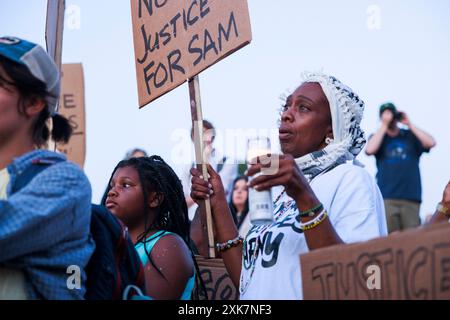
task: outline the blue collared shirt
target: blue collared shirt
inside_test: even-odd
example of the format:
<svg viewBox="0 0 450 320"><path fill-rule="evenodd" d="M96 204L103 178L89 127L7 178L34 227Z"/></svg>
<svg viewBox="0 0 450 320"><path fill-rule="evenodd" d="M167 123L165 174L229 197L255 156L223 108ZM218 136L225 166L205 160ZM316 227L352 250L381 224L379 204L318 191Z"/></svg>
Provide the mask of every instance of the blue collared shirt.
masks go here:
<svg viewBox="0 0 450 320"><path fill-rule="evenodd" d="M0 265L9 268L15 268L23 271L26 279L27 292L30 299L56 299L60 300L84 298L86 274L84 270L93 252L95 245L90 235L91 201L91 186L85 174L73 163L66 161L59 162L46 169L33 178L26 186L17 193L11 194L12 187L20 174L31 165L33 160L51 160L66 159L63 155L44 150L37 150L26 154L14 160L7 168L10 178L10 182L7 188L7 200L0 200ZM81 289L69 289L68 280L71 275L68 271L68 266L77 266L81 272Z"/></svg>

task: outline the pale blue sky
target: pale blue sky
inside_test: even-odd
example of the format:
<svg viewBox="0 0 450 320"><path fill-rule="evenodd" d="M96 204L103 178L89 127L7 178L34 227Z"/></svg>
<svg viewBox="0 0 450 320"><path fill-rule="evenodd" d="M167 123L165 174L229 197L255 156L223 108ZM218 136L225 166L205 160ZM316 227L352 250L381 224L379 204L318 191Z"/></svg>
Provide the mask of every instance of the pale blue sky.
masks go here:
<svg viewBox="0 0 450 320"><path fill-rule="evenodd" d="M439 145L429 154L422 157L421 164L423 188L422 214L433 211L450 176L449 111L450 89L450 0L408 0L386 1L347 0L339 1L324 0L314 1L292 0L275 1L263 0L249 0L253 42L240 51L202 73L200 77L204 117L211 120L219 130L218 140L223 139L225 130L254 128L259 129L275 129L280 94L300 84L302 70L322 71L336 76L355 90L367 104L363 126L368 136L378 128L378 105L389 100L408 113L413 123L434 135ZM63 63L83 62L85 75L87 118L87 156L85 170L92 183L95 201L99 200L112 170L128 149L138 146L162 157L174 165L173 153L179 145L179 132L186 133L190 128L190 120L187 84L183 85L141 110L138 108L131 23L130 2L126 0L66 0L66 6L75 5L81 9L80 30L66 27L64 35ZM0 0L0 34L23 37L45 46L45 28L46 0ZM371 29L366 25L369 18L367 10L372 4L380 8L380 29ZM374 158L361 154L359 158L374 176L376 171ZM237 157L242 158L243 148L238 148Z"/></svg>

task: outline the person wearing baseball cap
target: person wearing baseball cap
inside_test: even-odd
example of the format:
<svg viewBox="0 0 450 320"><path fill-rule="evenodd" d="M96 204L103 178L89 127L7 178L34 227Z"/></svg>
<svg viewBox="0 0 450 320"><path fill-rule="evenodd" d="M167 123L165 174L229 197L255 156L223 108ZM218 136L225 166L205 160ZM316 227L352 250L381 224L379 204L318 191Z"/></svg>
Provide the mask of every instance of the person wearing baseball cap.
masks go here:
<svg viewBox="0 0 450 320"><path fill-rule="evenodd" d="M421 182L419 166L419 159L423 152L428 152L437 144L432 136L412 124L407 114L399 111L393 103L389 102L381 105L379 111L381 125L377 132L369 138L366 149L366 155L375 155L377 166L377 181L384 199L389 232L403 230L416 227L420 225ZM405 125L408 129L399 128L398 123Z"/></svg>
<svg viewBox="0 0 450 320"><path fill-rule="evenodd" d="M67 119L56 113L60 91L60 74L53 60L41 46L25 40L13 37L0 37L0 253L0 299L84 299L86 275L84 269L94 249L94 245L89 232L91 205L91 187L87 178L78 166L68 161L64 155L47 150L47 143L50 138L57 143L68 143L72 129ZM67 273L70 267L76 271L74 286L70 285ZM48 125L50 118L53 124L51 130Z"/></svg>

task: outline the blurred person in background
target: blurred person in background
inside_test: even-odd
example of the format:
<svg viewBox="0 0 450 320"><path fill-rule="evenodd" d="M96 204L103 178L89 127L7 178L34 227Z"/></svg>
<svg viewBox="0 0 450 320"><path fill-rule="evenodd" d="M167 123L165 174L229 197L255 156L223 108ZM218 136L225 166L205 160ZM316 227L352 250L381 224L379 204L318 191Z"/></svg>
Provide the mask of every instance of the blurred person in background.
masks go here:
<svg viewBox="0 0 450 320"><path fill-rule="evenodd" d="M204 151L208 162L220 175L227 198L231 191L233 181L236 177L238 173L238 165L229 157L221 154L214 146L214 141L216 134L215 128L211 122L207 120L203 120L203 131ZM190 162L182 171L180 174L189 214L189 218L192 222L196 213L198 206L193 200L190 195L191 184L190 181L191 177L190 170L195 166L195 162ZM191 128L191 138L194 142L194 128Z"/></svg>
<svg viewBox="0 0 450 320"><path fill-rule="evenodd" d="M148 155L146 151L142 149L138 148L135 148L127 152L125 157L124 160L128 160L132 158L147 157Z"/></svg>
<svg viewBox="0 0 450 320"><path fill-rule="evenodd" d="M393 103L386 103L381 105L379 113L381 121L381 125L377 132L370 136L366 149L366 155L375 155L378 172L376 178L384 199L389 234L390 233L420 226L420 218L419 214L422 194L419 161L423 152L428 152L437 144L432 136L420 129L412 123L405 112L399 112ZM398 123L405 125L408 129L399 128Z"/></svg>
<svg viewBox="0 0 450 320"><path fill-rule="evenodd" d="M248 177L241 175L234 180L232 190L231 192L229 205L231 213L238 229L240 237L245 237L250 229L251 228L250 217L248 214L249 210L249 193L247 184L248 182Z"/></svg>

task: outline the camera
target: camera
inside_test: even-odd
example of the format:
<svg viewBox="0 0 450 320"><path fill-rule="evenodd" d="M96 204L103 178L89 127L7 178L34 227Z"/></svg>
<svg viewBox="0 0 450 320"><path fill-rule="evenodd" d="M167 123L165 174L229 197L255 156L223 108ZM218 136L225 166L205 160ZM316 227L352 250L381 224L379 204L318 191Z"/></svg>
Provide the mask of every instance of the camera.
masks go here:
<svg viewBox="0 0 450 320"><path fill-rule="evenodd" d="M394 115L394 119L398 121L402 121L404 117L402 112L400 112L396 111Z"/></svg>

